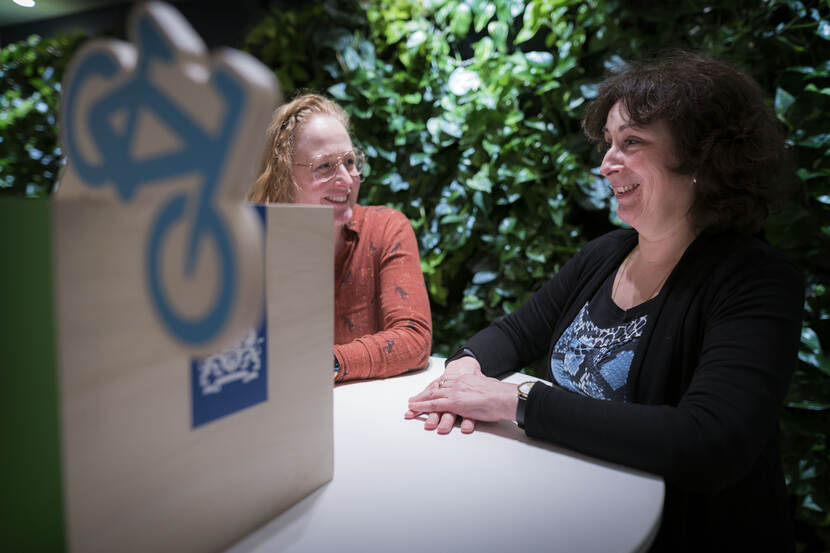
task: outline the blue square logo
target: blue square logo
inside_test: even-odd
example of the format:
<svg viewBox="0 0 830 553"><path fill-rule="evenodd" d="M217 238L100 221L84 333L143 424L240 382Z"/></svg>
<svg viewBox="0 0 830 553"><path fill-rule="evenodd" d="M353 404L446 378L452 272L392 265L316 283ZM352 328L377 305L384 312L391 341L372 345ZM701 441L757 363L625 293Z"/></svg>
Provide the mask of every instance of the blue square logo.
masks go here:
<svg viewBox="0 0 830 553"><path fill-rule="evenodd" d="M264 316L258 330L251 329L246 337L235 347L217 354L191 360L192 426L194 428L267 400L267 322Z"/></svg>
<svg viewBox="0 0 830 553"><path fill-rule="evenodd" d="M210 356L191 359L192 428L196 428L202 425L267 400L268 344L267 311L264 310L262 321L257 329L251 329L243 339L232 348ZM266 223L266 215L264 206L255 206L264 227Z"/></svg>

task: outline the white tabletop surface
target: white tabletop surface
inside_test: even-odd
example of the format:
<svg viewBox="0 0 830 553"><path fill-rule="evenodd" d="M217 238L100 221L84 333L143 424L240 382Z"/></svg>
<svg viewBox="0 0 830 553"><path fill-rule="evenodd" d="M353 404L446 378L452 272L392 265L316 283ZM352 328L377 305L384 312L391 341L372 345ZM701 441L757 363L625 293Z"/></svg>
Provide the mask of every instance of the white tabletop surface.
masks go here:
<svg viewBox="0 0 830 553"><path fill-rule="evenodd" d="M389 553L557 551L569 553L626 553L646 551L659 525L665 486L661 478L580 455L527 437L513 422L478 423L473 434L463 435L456 426L448 436L425 431L422 420L404 420L408 399L441 373L444 359L432 358L428 369L388 379L339 385L334 389L334 478L329 482L229 549L228 553L314 552L378 552ZM517 383L532 378L516 373L505 380Z"/></svg>

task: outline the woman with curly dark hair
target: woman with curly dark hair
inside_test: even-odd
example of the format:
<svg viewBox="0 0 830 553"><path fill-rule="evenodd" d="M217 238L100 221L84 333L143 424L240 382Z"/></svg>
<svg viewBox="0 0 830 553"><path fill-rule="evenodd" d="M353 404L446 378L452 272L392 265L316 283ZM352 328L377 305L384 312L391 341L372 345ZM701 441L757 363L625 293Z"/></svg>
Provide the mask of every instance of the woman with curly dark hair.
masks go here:
<svg viewBox="0 0 830 553"><path fill-rule="evenodd" d="M652 551L794 551L792 528L778 446L778 417L797 358L803 303L803 280L798 270L756 236L783 181L784 142L775 119L755 81L729 65L687 51L648 62L629 65L602 84L582 124L587 137L605 146L601 169L617 200L619 217L633 228L612 232L589 243L522 307L472 337L464 348L449 358L443 375L410 400L407 418L427 412L426 428L448 433L459 415L462 432L472 432L475 421L516 420L529 436L662 476L667 484L661 528L652 545ZM526 366L544 355L553 386L529 382L517 386L493 378Z"/></svg>

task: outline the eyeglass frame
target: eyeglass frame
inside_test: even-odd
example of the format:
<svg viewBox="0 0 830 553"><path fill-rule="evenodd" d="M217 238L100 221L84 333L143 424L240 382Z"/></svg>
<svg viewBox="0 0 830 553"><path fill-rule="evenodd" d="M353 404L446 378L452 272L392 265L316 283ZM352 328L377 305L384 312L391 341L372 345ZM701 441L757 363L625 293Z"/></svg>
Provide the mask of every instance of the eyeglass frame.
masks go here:
<svg viewBox="0 0 830 553"><path fill-rule="evenodd" d="M351 150L335 154L320 154L313 156L309 162L305 163L301 163L293 162L291 165L307 167L312 171L312 177L314 171L313 167L316 159L336 156L336 162L332 171L332 175L328 178L319 180L318 182L328 182L336 176L339 166L343 164L345 157L349 154L354 154L355 160L360 159L363 161L363 165L357 175L354 175L346 168L350 175L359 177L361 182L364 180L363 169L366 163L366 157L364 152L359 148L354 148Z"/></svg>

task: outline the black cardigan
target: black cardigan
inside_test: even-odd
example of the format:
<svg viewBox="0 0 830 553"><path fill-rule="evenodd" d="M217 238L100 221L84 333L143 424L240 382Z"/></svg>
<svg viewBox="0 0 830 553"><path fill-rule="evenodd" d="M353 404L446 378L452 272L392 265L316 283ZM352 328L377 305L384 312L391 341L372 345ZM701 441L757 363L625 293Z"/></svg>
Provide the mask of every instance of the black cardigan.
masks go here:
<svg viewBox="0 0 830 553"><path fill-rule="evenodd" d="M689 246L656 298L630 368L628 383L633 395L631 403L593 399L539 383L530 390L524 421L527 434L577 451L662 476L667 486L661 527L652 551L793 551L791 520L778 447L778 417L797 358L803 306L803 277L793 265L755 237L728 233L703 233ZM636 245L636 232L618 229L589 243L519 309L478 333L465 344L481 363L484 374L495 377L520 369L546 354L548 361L554 344L579 311Z"/></svg>

